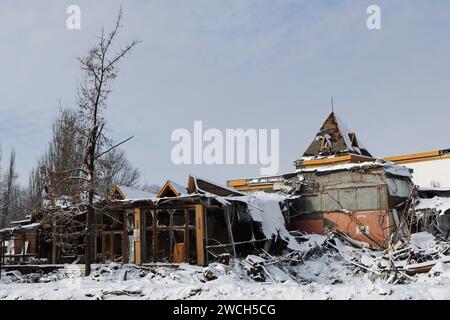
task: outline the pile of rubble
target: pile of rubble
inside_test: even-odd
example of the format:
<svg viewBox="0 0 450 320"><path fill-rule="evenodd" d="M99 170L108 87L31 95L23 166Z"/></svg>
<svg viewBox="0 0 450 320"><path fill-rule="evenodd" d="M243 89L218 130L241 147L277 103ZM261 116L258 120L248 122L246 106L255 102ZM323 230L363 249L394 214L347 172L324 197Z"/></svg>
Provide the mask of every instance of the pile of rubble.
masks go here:
<svg viewBox="0 0 450 320"><path fill-rule="evenodd" d="M337 230L325 236L296 234L296 238L303 247L303 251L291 251L281 256L275 257L264 251L258 255L251 255L241 262L248 275L257 281L263 281L278 282L290 279L300 283L304 283L303 275L299 273L299 265L307 266L312 260L316 260L326 255L340 260L354 272L362 271L369 274L372 279L379 278L386 280L390 284L401 284L415 281L415 274L429 272L436 264L450 262L450 241L439 238L427 232L412 233L408 242L400 242L386 250L374 250L365 243L356 241Z"/></svg>

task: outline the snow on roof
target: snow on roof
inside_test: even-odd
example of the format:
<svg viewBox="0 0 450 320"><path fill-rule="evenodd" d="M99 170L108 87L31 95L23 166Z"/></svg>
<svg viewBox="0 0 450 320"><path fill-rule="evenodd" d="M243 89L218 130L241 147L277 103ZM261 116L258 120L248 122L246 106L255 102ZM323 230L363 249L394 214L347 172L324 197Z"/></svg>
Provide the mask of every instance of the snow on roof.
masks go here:
<svg viewBox="0 0 450 320"><path fill-rule="evenodd" d="M10 224L14 225L15 224L19 224L30 223L31 221L31 219L29 218L22 220L11 221Z"/></svg>
<svg viewBox="0 0 450 320"><path fill-rule="evenodd" d="M355 132L350 130L341 118L332 111L323 123L319 131L309 146L305 151L299 160L313 160L306 157L313 157L313 159L320 158L324 156L327 157L335 155L352 154L372 158L372 156L365 147L361 144Z"/></svg>
<svg viewBox="0 0 450 320"><path fill-rule="evenodd" d="M124 186L120 186L119 184L118 188L119 186L120 191L124 194L125 198L124 200L136 200L147 199L151 199L156 197L156 194L148 192L138 189L130 187Z"/></svg>
<svg viewBox="0 0 450 320"><path fill-rule="evenodd" d="M291 172L280 173L282 174L271 175L251 176L244 177L233 179L227 180L230 181L239 180L244 179L248 181L246 182L250 184L253 183L268 182L272 182L283 181L285 176L295 174L295 172L289 171Z"/></svg>
<svg viewBox="0 0 450 320"><path fill-rule="evenodd" d="M379 167L383 167L385 172L397 176L402 176L410 178L412 177L410 170L404 166L397 165L391 162L382 162L378 160L373 161L358 163L341 164L326 166L311 168L302 168L297 170L296 172L327 172L348 170L367 169Z"/></svg>
<svg viewBox="0 0 450 320"><path fill-rule="evenodd" d="M268 183L273 182L279 182L284 180L284 177L282 176L274 176L270 177L264 177L252 178L252 179L248 181L248 184Z"/></svg>
<svg viewBox="0 0 450 320"><path fill-rule="evenodd" d="M393 175L399 176L403 176L412 178L411 172L410 169L404 166L397 165L391 162L385 162L383 165L385 169L385 171Z"/></svg>
<svg viewBox="0 0 450 320"><path fill-rule="evenodd" d="M287 230L284 217L281 210L280 203L288 198L288 196L275 193L267 193L260 191L254 192L248 195L229 198L231 200L240 200L246 203L253 220L261 223L262 227L262 231L268 240L273 237L277 238L279 236L288 243L288 248L295 250L300 250L301 248L299 244L291 234Z"/></svg>
<svg viewBox="0 0 450 320"><path fill-rule="evenodd" d="M170 182L173 188L181 195L186 195L188 194L187 189L187 187L181 185L171 180Z"/></svg>
<svg viewBox="0 0 450 320"><path fill-rule="evenodd" d="M41 223L33 223L31 224L14 227L6 228L0 230L0 233L13 232L19 230L26 230L33 229L37 228L41 226Z"/></svg>
<svg viewBox="0 0 450 320"><path fill-rule="evenodd" d="M340 132L343 137L345 143L349 151L354 151L360 154L361 154L361 151L358 149L360 148L353 148L352 143L350 139L350 132L351 132L347 126L340 117L335 114L335 118Z"/></svg>
<svg viewBox="0 0 450 320"><path fill-rule="evenodd" d="M428 209L435 210L439 215L443 215L444 213L450 209L450 198L448 197L439 197L435 196L435 197L428 199L420 198L418 203L415 207L416 210L424 210Z"/></svg>
<svg viewBox="0 0 450 320"><path fill-rule="evenodd" d="M420 186L419 191L430 192L436 191L437 192L446 192L450 191L450 188L448 187L421 187Z"/></svg>
<svg viewBox="0 0 450 320"><path fill-rule="evenodd" d="M192 176L196 185L195 184L196 189L197 189L203 192L206 192L206 190L202 190L201 187L200 189L197 183L197 180L203 181L207 183L218 187L219 188L226 190L233 194L238 194L243 195L245 194L235 189L233 189L211 181L198 176Z"/></svg>

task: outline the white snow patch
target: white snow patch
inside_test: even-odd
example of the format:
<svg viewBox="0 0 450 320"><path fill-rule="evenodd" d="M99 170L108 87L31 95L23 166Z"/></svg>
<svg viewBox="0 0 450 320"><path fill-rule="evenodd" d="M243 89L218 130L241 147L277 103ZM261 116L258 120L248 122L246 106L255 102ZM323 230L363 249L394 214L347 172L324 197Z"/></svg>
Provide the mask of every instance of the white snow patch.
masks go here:
<svg viewBox="0 0 450 320"><path fill-rule="evenodd" d="M159 300L169 299L212 300L246 300L250 299L261 300L275 300L279 299L296 300L311 299L328 300L367 299L450 299L450 263L438 263L427 273L415 275L416 282L398 285L388 284L385 279L371 277L371 273L365 272L345 262L336 254L325 253L324 255L310 259L291 267L298 276L299 283L288 279L285 272L273 265L268 268L276 282L257 282L251 279L240 265L240 260L232 260L230 266L214 263L205 268L191 265L139 267L131 265L112 264L94 266L91 276L85 277L62 270L56 271L46 275L22 275L16 271L2 272L0 283L0 299L7 300L30 299L40 300L47 299L65 300L69 299L86 300L138 299ZM208 282L204 275L208 271L212 272L216 278Z"/></svg>
<svg viewBox="0 0 450 320"><path fill-rule="evenodd" d="M242 201L246 203L253 220L262 223L262 230L265 236L269 239L273 237L277 238L279 236L288 243L288 248L295 250L301 250L301 247L295 239L288 231L286 227L285 220L280 207L280 202L286 200L287 196L276 193L267 193L261 191L250 194L246 196L233 197L233 199Z"/></svg>
<svg viewBox="0 0 450 320"><path fill-rule="evenodd" d="M367 169L381 167L383 167L386 172L396 176L402 176L410 178L412 177L410 170L406 167L398 165L388 161L383 163L379 158L378 160L359 163L340 164L318 167L317 168L299 169L295 172L327 172L348 170Z"/></svg>
<svg viewBox="0 0 450 320"><path fill-rule="evenodd" d="M443 215L446 211L450 209L450 198L446 197L442 197L434 196L436 197L425 199L427 198L420 198L418 203L415 207L416 210L422 210L429 209L434 210L441 215Z"/></svg>
<svg viewBox="0 0 450 320"><path fill-rule="evenodd" d="M352 148L352 143L349 136L350 132L349 128L347 126L340 117L335 114L335 119L336 119L339 130L341 133L343 137L348 150L350 151L354 151L360 154L361 154L360 150L353 147Z"/></svg>
<svg viewBox="0 0 450 320"><path fill-rule="evenodd" d="M125 186L119 186L120 189L125 196L125 200L143 200L152 199L156 197L156 194L148 192L134 188Z"/></svg>
<svg viewBox="0 0 450 320"><path fill-rule="evenodd" d="M436 238L431 233L425 232L417 232L419 233L415 233L411 234L410 244L415 251L419 251L419 252L427 254L436 253L437 245Z"/></svg>

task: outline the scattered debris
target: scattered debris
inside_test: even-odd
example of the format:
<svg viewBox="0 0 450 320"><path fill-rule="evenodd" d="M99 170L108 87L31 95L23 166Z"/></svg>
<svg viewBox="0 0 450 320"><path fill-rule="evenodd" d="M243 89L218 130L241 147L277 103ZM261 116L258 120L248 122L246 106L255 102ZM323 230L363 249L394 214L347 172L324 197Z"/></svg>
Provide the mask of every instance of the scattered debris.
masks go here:
<svg viewBox="0 0 450 320"><path fill-rule="evenodd" d="M217 273L215 269L211 267L207 267L204 272L204 276L206 280L211 281L217 279Z"/></svg>

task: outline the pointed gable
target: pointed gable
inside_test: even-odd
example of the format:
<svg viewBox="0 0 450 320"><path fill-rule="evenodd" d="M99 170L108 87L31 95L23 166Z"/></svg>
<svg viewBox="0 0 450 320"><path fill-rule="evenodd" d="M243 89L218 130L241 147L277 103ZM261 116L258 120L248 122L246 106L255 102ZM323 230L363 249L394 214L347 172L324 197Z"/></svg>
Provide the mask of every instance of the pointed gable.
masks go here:
<svg viewBox="0 0 450 320"><path fill-rule="evenodd" d="M125 186L122 186L116 185L111 193L111 198L114 200L131 200L146 199L150 199L155 197L155 194L134 188Z"/></svg>
<svg viewBox="0 0 450 320"><path fill-rule="evenodd" d="M169 197L176 197L180 196L187 195L187 188L169 180L167 180L163 187L161 189L158 193L156 197L158 198Z"/></svg>
<svg viewBox="0 0 450 320"><path fill-rule="evenodd" d="M342 120L333 112L327 117L327 118L316 135L314 140L303 154L303 157L325 157L346 154L352 154L370 157L372 157L370 153L364 148L358 140L355 133L349 130Z"/></svg>

